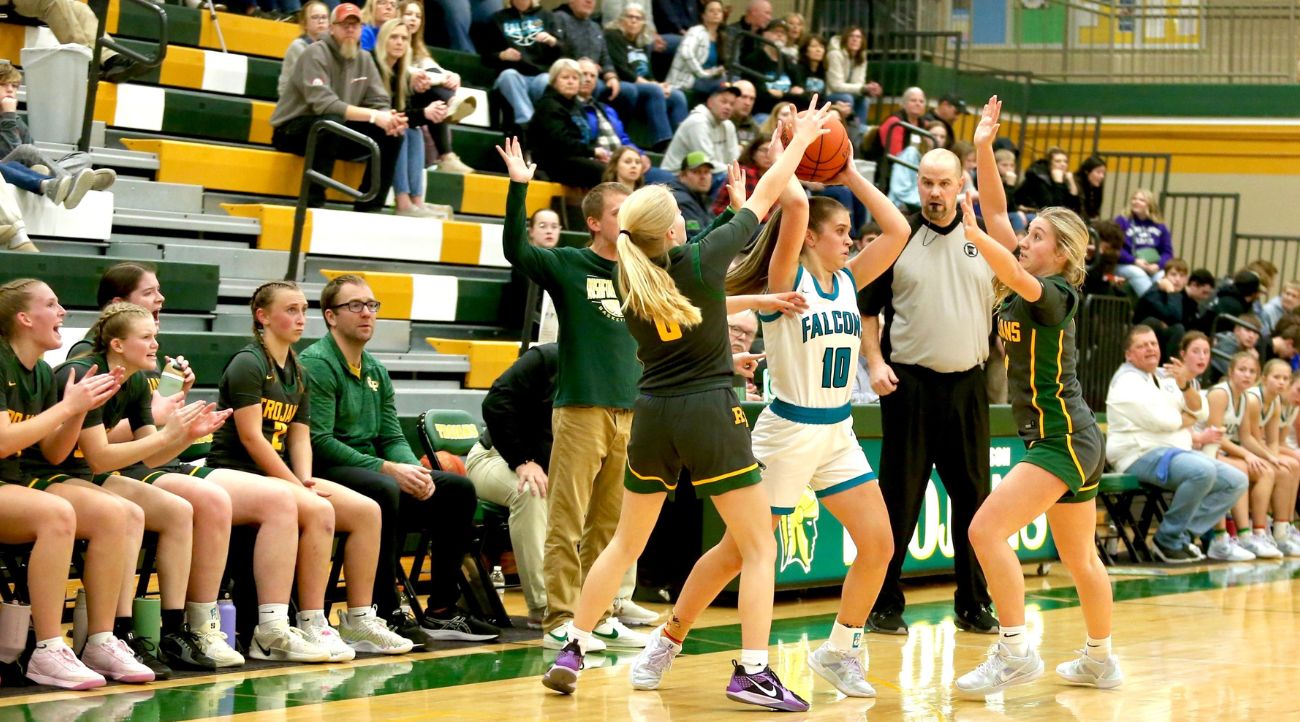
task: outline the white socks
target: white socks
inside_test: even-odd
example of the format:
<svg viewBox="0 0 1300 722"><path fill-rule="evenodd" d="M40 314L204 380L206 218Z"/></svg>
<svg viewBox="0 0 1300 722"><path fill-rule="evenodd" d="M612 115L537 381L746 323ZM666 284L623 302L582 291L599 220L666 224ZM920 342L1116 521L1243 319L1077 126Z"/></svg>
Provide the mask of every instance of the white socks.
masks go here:
<svg viewBox="0 0 1300 722"><path fill-rule="evenodd" d="M298 627L305 630L319 627L328 626L328 620L325 618L323 609L315 609L311 610L303 610L297 615Z"/></svg>
<svg viewBox="0 0 1300 722"><path fill-rule="evenodd" d="M1029 651L1030 644L1025 625L1016 626L1001 626L999 630L1001 643L1006 646L1012 655L1016 657L1026 657Z"/></svg>
<svg viewBox="0 0 1300 722"><path fill-rule="evenodd" d="M838 652L859 652L862 648L861 644L863 632L863 627L850 627L835 621L829 639L830 646Z"/></svg>
<svg viewBox="0 0 1300 722"><path fill-rule="evenodd" d="M1089 636L1086 641L1085 650L1085 654L1094 661L1103 662L1107 660L1111 653L1111 637L1107 637L1100 639L1095 639Z"/></svg>
<svg viewBox="0 0 1300 722"><path fill-rule="evenodd" d="M1290 533L1291 521L1273 521L1273 535L1274 539L1280 541L1288 538Z"/></svg>
<svg viewBox="0 0 1300 722"><path fill-rule="evenodd" d="M88 635L86 642L86 646L98 646L102 645L112 638L114 634L110 631L108 632L101 632Z"/></svg>
<svg viewBox="0 0 1300 722"><path fill-rule="evenodd" d="M186 621L192 630L198 630L207 626L209 622L216 621L219 628L220 622L216 602L201 603L195 602L187 602L185 606Z"/></svg>
<svg viewBox="0 0 1300 722"><path fill-rule="evenodd" d="M288 604L261 604L258 608L258 615L259 627L269 628L277 623L282 622L288 625Z"/></svg>
<svg viewBox="0 0 1300 722"><path fill-rule="evenodd" d="M592 631L584 631L579 629L570 622L569 628L569 632L572 639L578 642L580 651L585 655L587 653L590 642L592 638Z"/></svg>
<svg viewBox="0 0 1300 722"><path fill-rule="evenodd" d="M741 654L740 663L745 673L750 674L756 674L762 671L768 664L768 653L767 649L756 650L742 649Z"/></svg>

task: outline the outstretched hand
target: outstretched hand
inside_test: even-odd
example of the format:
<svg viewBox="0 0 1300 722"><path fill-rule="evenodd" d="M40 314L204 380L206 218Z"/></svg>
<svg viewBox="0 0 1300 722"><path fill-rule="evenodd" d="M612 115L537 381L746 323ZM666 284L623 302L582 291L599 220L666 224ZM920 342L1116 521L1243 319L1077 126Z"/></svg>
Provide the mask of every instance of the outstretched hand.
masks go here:
<svg viewBox="0 0 1300 722"><path fill-rule="evenodd" d="M517 137L505 138L504 148L496 145L496 150L503 160L507 168L510 179L515 182L527 183L532 180L536 167L536 163L528 163L524 157L521 145Z"/></svg>
<svg viewBox="0 0 1300 722"><path fill-rule="evenodd" d="M971 199L968 197L964 197L961 202L964 230L966 239L972 243L978 243L985 235L978 225L978 220L974 211Z"/></svg>
<svg viewBox="0 0 1300 722"><path fill-rule="evenodd" d="M746 200L747 187L746 182L746 173L738 161L733 161L728 170L727 191L729 195L729 205L733 211L738 212L742 209Z"/></svg>
<svg viewBox="0 0 1300 722"><path fill-rule="evenodd" d="M980 121L974 135L974 142L976 146L991 145L997 136L1000 125L999 122L1002 103L995 94L989 100L983 108Z"/></svg>
<svg viewBox="0 0 1300 722"><path fill-rule="evenodd" d="M801 142L805 147L818 137L830 132L825 126L829 119L832 111L830 102L817 108L818 95L814 94L810 104L810 109L797 115L794 120L794 132L792 142Z"/></svg>

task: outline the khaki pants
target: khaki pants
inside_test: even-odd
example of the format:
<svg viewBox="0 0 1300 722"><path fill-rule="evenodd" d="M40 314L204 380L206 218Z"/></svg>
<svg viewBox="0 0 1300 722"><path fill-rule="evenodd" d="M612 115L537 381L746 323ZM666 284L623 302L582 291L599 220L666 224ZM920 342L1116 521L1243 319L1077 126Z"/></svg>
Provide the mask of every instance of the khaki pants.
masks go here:
<svg viewBox="0 0 1300 722"><path fill-rule="evenodd" d="M64 44L73 43L93 48L98 27L98 20L93 11L84 3L73 0L2 0L0 6L11 5L16 12L24 16L37 19L46 24L59 42ZM114 52L105 48L102 52L101 61L113 56Z"/></svg>
<svg viewBox="0 0 1300 722"><path fill-rule="evenodd" d="M572 619L585 574L612 538L619 519L628 442L633 414L630 410L599 407L563 407L554 409L553 421L554 440L549 468L550 496L549 515L543 565L548 607L544 628L550 631Z"/></svg>
<svg viewBox="0 0 1300 722"><path fill-rule="evenodd" d="M480 499L509 508L509 532L522 589L530 616L541 616L547 610L547 598L544 580L543 551L546 538L548 498L540 497L519 490L517 476L495 449L485 449L477 443L469 453L467 459L467 473ZM618 597L630 597L635 586L637 566L633 565L624 578Z"/></svg>

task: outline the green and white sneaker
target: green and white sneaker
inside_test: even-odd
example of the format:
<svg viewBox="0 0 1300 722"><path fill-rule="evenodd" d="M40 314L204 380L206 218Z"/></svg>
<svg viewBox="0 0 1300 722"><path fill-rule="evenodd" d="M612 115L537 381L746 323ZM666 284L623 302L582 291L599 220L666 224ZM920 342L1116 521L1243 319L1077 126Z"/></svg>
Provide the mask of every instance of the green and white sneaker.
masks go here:
<svg viewBox="0 0 1300 722"><path fill-rule="evenodd" d="M356 617L345 611L339 614L338 634L347 645L358 652L374 653L395 655L409 653L414 646L412 641L390 630L385 622L377 616L372 609L368 614Z"/></svg>
<svg viewBox="0 0 1300 722"><path fill-rule="evenodd" d="M1058 676L1072 684L1108 689L1120 686L1123 681L1123 675L1116 657L1112 654L1103 662L1099 662L1088 657L1085 650L1078 650L1079 656L1073 660L1058 665L1056 669Z"/></svg>
<svg viewBox="0 0 1300 722"><path fill-rule="evenodd" d="M633 631L615 617L610 617L593 630L593 639L599 639L608 647L614 649L640 649L645 647L649 641L649 634ZM588 651L595 651L589 648Z"/></svg>
<svg viewBox="0 0 1300 722"><path fill-rule="evenodd" d="M990 648L987 659L974 670L960 677L955 684L958 695L962 697L977 699L1000 692L1009 687L1028 683L1040 677L1044 670L1044 665L1037 651L1031 646L1027 655L1023 657L1013 656L1008 648L999 641Z"/></svg>
<svg viewBox="0 0 1300 722"><path fill-rule="evenodd" d="M566 622L553 630L543 634L543 648L556 651L563 650L570 640L571 622ZM593 634L587 646L586 653L605 651L607 645L602 639Z"/></svg>

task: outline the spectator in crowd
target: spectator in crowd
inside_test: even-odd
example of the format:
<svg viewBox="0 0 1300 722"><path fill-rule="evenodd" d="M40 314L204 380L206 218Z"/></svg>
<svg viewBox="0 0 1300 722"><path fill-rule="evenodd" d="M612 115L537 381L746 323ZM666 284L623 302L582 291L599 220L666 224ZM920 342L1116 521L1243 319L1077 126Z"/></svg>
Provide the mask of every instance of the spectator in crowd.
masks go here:
<svg viewBox="0 0 1300 722"><path fill-rule="evenodd" d="M786 28L783 20L775 20L761 33L765 43L758 44L751 54L741 59L741 71L754 83L756 99L753 110L760 114L768 114L775 105L785 99L803 104L804 89L795 83L789 68L794 65L793 61L786 58L782 50L786 42ZM748 142L742 136L742 143Z"/></svg>
<svg viewBox="0 0 1300 722"><path fill-rule="evenodd" d="M1230 358L1236 353L1246 351L1258 355L1257 347L1261 337L1258 319L1251 311L1233 315L1232 328L1218 333L1214 337L1214 347L1216 351L1211 363L1211 381L1217 381L1228 372Z"/></svg>
<svg viewBox="0 0 1300 722"><path fill-rule="evenodd" d="M459 74L442 68L429 52L424 40L424 4L422 0L402 0L398 7L399 14L410 32L412 75L417 71L422 72L429 81L428 93L447 104L447 115L441 123L432 123L421 128L422 136L425 141L425 166L436 166L438 171L463 175L474 172L473 168L464 163L452 149L451 125L461 122L477 109L477 99L462 88Z"/></svg>
<svg viewBox="0 0 1300 722"><path fill-rule="evenodd" d="M1165 563L1187 563L1200 556L1188 548L1214 527L1245 492L1249 484L1245 473L1222 461L1193 452L1193 424L1208 419L1208 406L1201 396L1194 369L1177 358L1160 368L1161 347L1152 328L1139 324L1130 329L1125 341L1125 361L1112 377L1106 399L1108 430L1106 445L1107 460L1115 470L1136 476L1142 481L1174 493L1155 536L1153 550ZM1216 536L1207 554L1213 559L1231 559L1234 555L1226 531ZM1222 431L1214 428L1202 440L1215 444Z"/></svg>
<svg viewBox="0 0 1300 722"><path fill-rule="evenodd" d="M1276 288L1275 283L1279 274L1279 270L1275 264L1265 259L1256 259L1249 262L1245 268L1255 273L1260 278L1260 294L1252 304L1252 310L1258 315L1262 310L1269 293L1273 292Z"/></svg>
<svg viewBox="0 0 1300 722"><path fill-rule="evenodd" d="M678 129L663 157L660 168L672 172L679 172L687 155L692 152L701 151L715 167L724 168L738 158L740 148L735 126L730 119L740 91L735 86L720 86L711 93L704 104L696 106ZM725 171L719 171L714 178L714 188L718 187L725 181Z"/></svg>
<svg viewBox="0 0 1300 722"><path fill-rule="evenodd" d="M1295 359L1300 348L1300 324L1292 322L1282 324L1275 334L1266 337L1260 362L1264 364L1273 359L1280 359L1287 362L1289 368Z"/></svg>
<svg viewBox="0 0 1300 722"><path fill-rule="evenodd" d="M921 119L926 107L926 97L923 90L918 87L912 87L905 90L903 94L902 107L883 121L877 130L876 141L873 145L886 155L897 156L909 145L914 142L911 131L898 127L898 122L904 122L921 128ZM832 92L836 92L835 84L832 79L830 83Z"/></svg>
<svg viewBox="0 0 1300 722"><path fill-rule="evenodd" d="M747 57L754 52L757 43L756 38L772 21L772 7L769 0L749 0L743 17L727 29L732 41L729 43L731 54L730 61Z"/></svg>
<svg viewBox="0 0 1300 722"><path fill-rule="evenodd" d="M792 122L797 112L797 107L792 103L787 101L776 104L768 116L759 127L756 136L770 140L779 125Z"/></svg>
<svg viewBox="0 0 1300 722"><path fill-rule="evenodd" d="M702 93L711 93L722 84L726 71L725 67L727 34L719 31L724 21L724 10L720 0L709 0L703 7L700 24L684 29L684 34L675 54L667 78L668 85L677 89ZM684 0L689 4L693 4L693 0Z"/></svg>
<svg viewBox="0 0 1300 722"><path fill-rule="evenodd" d="M858 124L865 126L868 122L868 115L871 99L881 96L882 88L877 82L868 80L865 33L861 27L856 25L846 28L840 36L832 39L826 58L826 82L833 101L839 96L849 96L852 100L854 111ZM913 88L921 97L919 110L908 103L908 94L904 94L904 109L911 109L903 119L917 126L925 106L924 94L919 89ZM896 149L890 150L891 155L902 151L904 142L901 136ZM889 136L881 135L886 143L891 143Z"/></svg>
<svg viewBox="0 0 1300 722"><path fill-rule="evenodd" d="M711 212L710 189L713 183L714 167L707 154L701 151L693 151L683 160L678 177L668 184L685 224L687 237L692 237L708 227L716 216Z"/></svg>
<svg viewBox="0 0 1300 722"><path fill-rule="evenodd" d="M98 18L87 4L73 0L5 0L2 4L11 6L16 14L38 20L47 26L60 44L75 44L94 49L98 27ZM145 73L151 70L104 46L101 51L100 79L108 82L121 83Z"/></svg>
<svg viewBox="0 0 1300 722"><path fill-rule="evenodd" d="M446 36L446 40L452 49L473 54L481 54L476 47L471 31L473 26L478 25L486 28L492 26L494 13L501 8L501 0L436 0L442 11L442 28Z"/></svg>
<svg viewBox="0 0 1300 722"><path fill-rule="evenodd" d="M362 21L363 25L361 30L360 45L363 50L370 51L374 50L380 30L385 23L397 17L397 0L367 0L362 10Z"/></svg>
<svg viewBox="0 0 1300 722"><path fill-rule="evenodd" d="M91 168L90 155L79 151L46 151L37 147L28 127L17 111L17 94L23 80L23 74L8 61L0 61L0 164L9 167L11 172L21 173L24 178L52 178L59 182L45 188L57 189L64 178L81 173ZM89 182L89 190L105 191L117 180L115 171L106 168L90 171L90 181L81 181L83 185ZM79 200L65 197L62 204L66 207L75 208ZM75 182L69 189L70 193L77 188ZM84 195L85 189L76 192ZM22 173L27 168L31 173Z"/></svg>
<svg viewBox="0 0 1300 722"><path fill-rule="evenodd" d="M851 95L828 93L827 74L828 65L826 60L827 50L825 38L814 34L805 37L802 43L798 46L794 64L790 67L793 82L804 89L805 93L809 95L816 94L830 102L847 102L852 104L853 99Z"/></svg>
<svg viewBox="0 0 1300 722"><path fill-rule="evenodd" d="M634 0L640 2L645 19L644 38L648 49L653 76L657 78L666 78L669 67L681 41L681 34L661 35L657 25L655 4L647 1ZM623 13L624 8L629 0L601 0L600 15L608 25L615 22Z"/></svg>
<svg viewBox="0 0 1300 722"><path fill-rule="evenodd" d="M730 349L733 355L750 352L755 342L759 327L758 318L752 309L745 309L727 316ZM745 401L763 401L762 389L756 384L755 378L745 378Z"/></svg>
<svg viewBox="0 0 1300 722"><path fill-rule="evenodd" d="M593 19L597 0L571 0L557 7L553 14L559 37L562 56L569 58L590 58L600 66L604 86L597 94L624 105L626 109L637 105L637 91L626 88L620 82L612 62L602 28Z"/></svg>
<svg viewBox="0 0 1300 722"><path fill-rule="evenodd" d="M513 112L512 122L507 123L507 136L517 133L531 122L534 110L533 97L540 97L548 83L551 64L562 57L556 22L551 12L542 8L538 0L509 0L509 5L491 16L492 29L485 33L488 45L483 53L487 65L499 73L493 87L503 96Z"/></svg>
<svg viewBox="0 0 1300 722"><path fill-rule="evenodd" d="M613 151L602 175L602 182L617 182L633 190L645 185L645 167L642 161L645 157L636 147L624 145L618 147Z"/></svg>
<svg viewBox="0 0 1300 722"><path fill-rule="evenodd" d="M973 203L977 203L979 198L976 182L977 175L975 147L969 142L962 140L957 140L951 144L951 149L961 162L963 167L962 184L959 200L969 196Z"/></svg>
<svg viewBox="0 0 1300 722"><path fill-rule="evenodd" d="M757 97L757 88L751 81L741 79L736 81L732 84L738 91L731 117L731 121L736 130L738 145L737 151L753 140L758 131L758 126L753 113Z"/></svg>
<svg viewBox="0 0 1300 722"><path fill-rule="evenodd" d="M600 69L596 63L588 58L583 58L578 61L581 76L578 97L586 122L587 131L595 147L602 147L611 151L621 147L631 148L638 153L643 170L650 168L650 159L630 138L618 113L611 106L596 99Z"/></svg>
<svg viewBox="0 0 1300 722"><path fill-rule="evenodd" d="M1074 178L1068 167L1068 156L1063 149L1054 146L1048 148L1043 158L1034 161L1025 172L1023 181L1015 193L1015 202L1020 211L1030 215L1048 207L1064 207L1073 210L1077 210L1079 191ZM1146 286L1137 295L1145 294ZM1168 259L1162 259L1162 263Z"/></svg>
<svg viewBox="0 0 1300 722"><path fill-rule="evenodd" d="M1213 325L1216 315L1213 308L1216 294L1216 280L1214 274L1207 269L1201 268L1192 271L1189 277L1186 290L1187 295L1196 303L1195 314L1188 326L1189 330L1197 330L1209 336L1213 331Z"/></svg>
<svg viewBox="0 0 1300 722"><path fill-rule="evenodd" d="M1194 318L1196 302L1184 292L1189 272L1189 265L1182 259L1174 258L1165 264L1163 278L1155 284L1138 300L1133 317L1134 323L1151 327L1160 342L1162 362L1176 354L1179 344L1187 329L1186 323Z"/></svg>
<svg viewBox="0 0 1300 722"><path fill-rule="evenodd" d="M1263 285L1259 277L1254 271L1244 269L1234 274L1230 283L1217 290L1213 307L1216 315L1227 315L1240 316L1252 310L1255 303L1261 295Z"/></svg>
<svg viewBox="0 0 1300 722"><path fill-rule="evenodd" d="M292 78L298 59L309 46L327 36L330 29L330 7L322 0L310 0L303 7L300 14L301 35L292 41L285 51L277 83L278 95L283 97Z"/></svg>
<svg viewBox="0 0 1300 722"><path fill-rule="evenodd" d="M1107 167L1104 160L1098 156L1094 155L1085 159L1074 174L1075 185L1079 192L1079 206L1078 211L1085 222L1090 222L1100 216L1104 195L1104 184L1107 171Z"/></svg>
<svg viewBox="0 0 1300 722"><path fill-rule="evenodd" d="M1083 291L1085 296L1096 295L1115 296L1128 298L1128 293L1124 286L1124 279L1115 272L1123 242L1123 235L1118 225L1108 220L1098 220L1091 225L1090 242L1086 258L1087 266Z"/></svg>
<svg viewBox="0 0 1300 722"><path fill-rule="evenodd" d="M702 12L708 5L703 6L696 0L652 0L653 16L656 21L656 30L663 36L670 47L674 44L674 36L676 36L676 42L680 42L688 31L700 23ZM721 14L722 8L719 2L719 11ZM723 18L719 14L719 23Z"/></svg>
<svg viewBox="0 0 1300 722"><path fill-rule="evenodd" d="M947 140L945 127L942 122L936 120L927 124L924 129L931 135L927 136L913 134L917 142L909 145L899 156L900 162L892 164L888 197L904 214L915 214L921 211L918 183L919 173L908 165L918 166L923 155L933 149L943 147Z"/></svg>
<svg viewBox="0 0 1300 722"><path fill-rule="evenodd" d="M995 151L995 158L999 175L1002 181L1005 196L1010 199L1014 199L1015 189L1019 180L1019 175L1017 171L1017 153L1009 148L1000 148ZM1028 224L1028 219L1022 211L1009 209L1008 215L1014 229L1018 232L1024 231Z"/></svg>
<svg viewBox="0 0 1300 722"><path fill-rule="evenodd" d="M594 145L583 109L577 98L581 80L581 72L578 62L567 58L561 58L552 64L549 75L551 81L537 104L531 128L537 141L533 145L533 156L539 168L553 181L581 188L591 188L598 184L611 154L611 149Z"/></svg>
<svg viewBox="0 0 1300 722"><path fill-rule="evenodd" d="M425 176L423 128L433 126L441 136L446 129L449 108L447 102L428 92L413 95L410 76L410 32L406 23L401 17L386 20L379 32L373 52L381 78L389 92L392 106L396 111L404 113L408 123L394 168L393 185L397 215L423 217L436 215L424 202L424 188Z"/></svg>
<svg viewBox="0 0 1300 722"><path fill-rule="evenodd" d="M363 277L345 273L332 279L321 292L321 308L329 333L302 352L300 359L311 380L311 436L315 473L374 500L380 506L382 534L373 594L378 613L396 633L420 643L432 640L482 641L500 636L497 628L457 608L462 559L469 552L476 501L472 483L463 476L425 469L409 446L398 421L394 391L387 369L364 349L374 334L380 304ZM424 530L431 534L430 554L432 584L424 618L418 624L402 611L396 588L396 569L407 531Z"/></svg>
<svg viewBox="0 0 1300 722"><path fill-rule="evenodd" d="M673 130L684 120L688 113L687 99L683 91L655 79L650 60L652 35L645 29L646 13L643 5L633 2L623 6L621 13L605 32L605 40L613 66L626 93L628 86L635 86L634 94L646 93L648 97L644 107L654 142L652 147L661 151L671 140Z"/></svg>
<svg viewBox="0 0 1300 722"><path fill-rule="evenodd" d="M1300 282L1292 280L1283 283L1281 293L1264 304L1260 317L1263 330L1266 334L1272 334L1278 323L1285 314L1295 313L1300 307ZM0 130L3 130L3 116L0 116Z"/></svg>
<svg viewBox="0 0 1300 722"><path fill-rule="evenodd" d="M277 103L270 119L273 129L272 144L278 150L304 156L309 131L317 120L333 120L373 139L379 146L378 170L368 162L360 188L369 187L371 173L379 172L377 194L370 201L357 201L353 207L358 211L377 211L382 209L392 183L394 170L407 122L403 114L393 110L372 54L360 51L361 11L352 3L342 3L333 12L329 36L307 48L300 57L291 82ZM330 176L336 158L353 158L362 155L360 147L335 135L325 134L318 137L313 170ZM312 183L309 193L309 206L318 208L324 204L324 187Z"/></svg>
<svg viewBox="0 0 1300 722"><path fill-rule="evenodd" d="M923 117L923 121L937 120L944 124L947 136L950 140L950 145L946 146L950 148L956 137L952 125L964 108L962 101L954 95L944 94L938 101L934 109L926 113Z"/></svg>
<svg viewBox="0 0 1300 722"><path fill-rule="evenodd" d="M807 36L806 31L806 18L798 12L791 12L783 18L787 30L785 43L781 50L792 63L797 63L800 48Z"/></svg>
<svg viewBox="0 0 1300 722"><path fill-rule="evenodd" d="M1125 247L1121 254L1118 272L1126 279L1136 295L1140 298L1154 281L1163 266L1173 255L1171 234L1164 222L1154 194L1148 189L1137 189L1131 196L1129 214L1116 217L1116 221L1125 232Z"/></svg>
<svg viewBox="0 0 1300 722"><path fill-rule="evenodd" d="M512 266L510 280L503 292L501 308L505 310L501 321L508 328L519 328L523 319L528 291L531 282L520 269ZM529 242L535 246L548 249L558 246L562 229L558 213L548 208L543 208L534 212L528 223ZM540 344L553 343L558 339L558 322L554 305L548 292L541 289L534 311L538 314L533 318L538 328L535 341Z"/></svg>
<svg viewBox="0 0 1300 722"><path fill-rule="evenodd" d="M774 160L771 156L769 149L771 141L771 133L764 135L760 133L743 150L738 161L745 175L745 193L747 198L752 195L759 179L771 166ZM724 190L719 190L715 197L711 210L711 216L716 217L722 214L730 204L731 200L729 194Z"/></svg>

